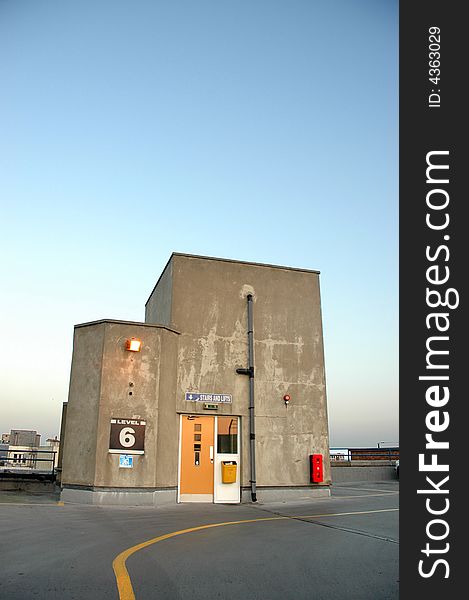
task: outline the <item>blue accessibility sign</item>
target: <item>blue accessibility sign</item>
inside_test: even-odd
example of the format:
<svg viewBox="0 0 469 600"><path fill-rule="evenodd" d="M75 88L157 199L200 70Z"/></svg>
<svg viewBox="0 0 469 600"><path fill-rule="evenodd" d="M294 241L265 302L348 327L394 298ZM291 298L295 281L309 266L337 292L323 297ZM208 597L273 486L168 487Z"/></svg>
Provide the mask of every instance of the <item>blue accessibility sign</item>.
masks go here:
<svg viewBox="0 0 469 600"><path fill-rule="evenodd" d="M131 455L124 454L123 456L122 453L119 457L119 467L122 468L133 468L133 456Z"/></svg>
<svg viewBox="0 0 469 600"><path fill-rule="evenodd" d="M185 400L193 402L218 403L232 403L232 395L227 394L203 393L185 392Z"/></svg>

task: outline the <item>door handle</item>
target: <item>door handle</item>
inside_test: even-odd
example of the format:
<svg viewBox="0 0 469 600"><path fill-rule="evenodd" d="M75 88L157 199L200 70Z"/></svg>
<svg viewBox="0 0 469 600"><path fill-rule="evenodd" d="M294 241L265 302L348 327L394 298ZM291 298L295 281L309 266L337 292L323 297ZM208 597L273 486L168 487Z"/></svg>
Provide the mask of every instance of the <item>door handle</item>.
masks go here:
<svg viewBox="0 0 469 600"><path fill-rule="evenodd" d="M213 465L214 453L214 447L212 446L210 446L210 461Z"/></svg>

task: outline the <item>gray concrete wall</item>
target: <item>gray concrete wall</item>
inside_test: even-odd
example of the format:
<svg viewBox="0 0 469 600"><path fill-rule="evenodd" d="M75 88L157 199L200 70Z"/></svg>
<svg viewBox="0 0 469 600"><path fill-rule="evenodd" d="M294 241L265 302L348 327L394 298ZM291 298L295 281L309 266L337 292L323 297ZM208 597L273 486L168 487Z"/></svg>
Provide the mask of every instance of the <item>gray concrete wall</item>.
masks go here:
<svg viewBox="0 0 469 600"><path fill-rule="evenodd" d="M179 255L172 256L173 289L172 326L182 332L179 343L176 407L177 412L207 413L201 403L186 402L183 395L188 391L232 394L234 403L220 406L216 414L241 415L243 435L242 485L249 485L249 462L248 378L235 373L236 367L247 367L248 354L247 339L247 295L252 293L254 300L255 377L257 477L258 485L305 485L309 483L308 454L321 453L325 460L325 482L331 482L321 313L318 272L314 272ZM291 394L290 404L286 407L282 396Z"/></svg>
<svg viewBox="0 0 469 600"><path fill-rule="evenodd" d="M170 260L167 264L163 272L157 282L145 306L145 323L158 324L170 326L171 320L172 298L172 261Z"/></svg>
<svg viewBox="0 0 469 600"><path fill-rule="evenodd" d="M103 353L103 366L97 438L96 469L95 486L137 487L156 487L156 443L158 432L158 393L161 349L160 330L155 327L148 327L131 323L107 323L105 327L105 339ZM109 442L111 418L132 419L142 419L146 420L145 437L145 454L135 456L133 469L119 468L119 454L109 453ZM125 349L126 340L134 337L142 340L141 352L130 352Z"/></svg>
<svg viewBox="0 0 469 600"><path fill-rule="evenodd" d="M160 373L158 395L158 417L160 425L158 432L156 451L157 460L156 465L156 479L159 487L170 487L177 486L179 441L179 417L175 410L176 400L176 392L178 348L180 336L165 330L160 330L163 350L160 359Z"/></svg>
<svg viewBox="0 0 469 600"><path fill-rule="evenodd" d="M66 443L63 448L61 484L71 483L76 484L89 485L93 484L95 476L97 433L101 383L102 361L104 342L105 324L101 322L85 326L76 326L74 333L74 341L65 432Z"/></svg>
<svg viewBox="0 0 469 600"><path fill-rule="evenodd" d="M259 503L274 502L285 502L330 497L330 490L329 486L318 486L298 487L278 486L276 487L258 487L256 496ZM242 502L251 502L251 493L250 489L242 489Z"/></svg>
<svg viewBox="0 0 469 600"><path fill-rule="evenodd" d="M65 443L66 419L68 404L67 402L64 402L62 406L62 410L60 430L60 438L58 459L57 466L57 479L58 483L61 483L62 472L63 454Z"/></svg>
<svg viewBox="0 0 469 600"><path fill-rule="evenodd" d="M0 491L9 492L14 491L38 494L38 493L51 494L58 494L60 490L54 481L42 480L35 481L31 479L23 479L19 474L16 478L4 479L0 479Z"/></svg>
<svg viewBox="0 0 469 600"><path fill-rule="evenodd" d="M105 321L76 327L70 391L67 413L62 478L62 484L120 488L153 488L163 485L177 485L177 431L164 421L160 426L159 412L161 395L166 419L175 421L174 398L176 377L177 333L158 326L123 321ZM109 453L111 418L145 420L145 454L134 455L134 466L130 469L119 468L119 453ZM125 349L126 341L133 337L142 340L141 352L130 352ZM167 418L168 404L172 404L172 414ZM158 481L158 468L161 472L162 484ZM164 442L158 442L160 431ZM164 374L162 374L160 361L163 361Z"/></svg>
<svg viewBox="0 0 469 600"><path fill-rule="evenodd" d="M351 465L336 465L332 463L332 482L335 483L357 482L364 481L386 481L397 480L397 476L393 465L389 464L376 465L376 460L374 464L363 464L359 466Z"/></svg>

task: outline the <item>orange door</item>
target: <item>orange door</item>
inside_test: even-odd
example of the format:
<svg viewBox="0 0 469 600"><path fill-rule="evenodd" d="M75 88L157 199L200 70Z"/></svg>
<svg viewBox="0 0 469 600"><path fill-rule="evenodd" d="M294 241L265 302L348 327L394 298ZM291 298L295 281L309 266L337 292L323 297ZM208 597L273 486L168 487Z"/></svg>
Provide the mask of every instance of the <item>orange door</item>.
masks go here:
<svg viewBox="0 0 469 600"><path fill-rule="evenodd" d="M181 431L181 457L180 490L181 500L184 501L183 495L212 495L213 499L214 481L214 417L208 416L183 415Z"/></svg>

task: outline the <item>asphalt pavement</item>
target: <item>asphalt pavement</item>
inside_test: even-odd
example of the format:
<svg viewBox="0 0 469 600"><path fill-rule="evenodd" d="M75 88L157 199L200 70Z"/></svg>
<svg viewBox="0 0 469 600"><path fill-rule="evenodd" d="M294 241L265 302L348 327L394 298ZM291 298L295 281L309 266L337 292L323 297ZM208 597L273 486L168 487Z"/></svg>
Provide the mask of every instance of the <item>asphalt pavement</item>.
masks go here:
<svg viewBox="0 0 469 600"><path fill-rule="evenodd" d="M56 496L29 495L0 492L0 527L1 531L0 600L58 599L183 600L215 599L232 600L398 600L398 529L399 485L397 481L335 484L332 497L294 502L234 505L184 504L161 508L124 507L99 507L60 503Z"/></svg>

